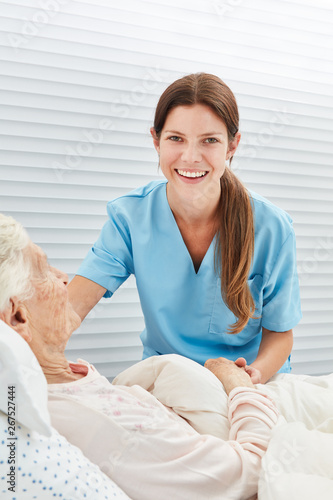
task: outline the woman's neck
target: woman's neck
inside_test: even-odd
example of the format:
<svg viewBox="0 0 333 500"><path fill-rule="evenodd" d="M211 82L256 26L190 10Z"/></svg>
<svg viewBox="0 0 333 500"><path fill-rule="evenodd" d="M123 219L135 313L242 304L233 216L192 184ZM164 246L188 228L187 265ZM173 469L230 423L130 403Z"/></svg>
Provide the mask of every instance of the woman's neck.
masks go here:
<svg viewBox="0 0 333 500"><path fill-rule="evenodd" d="M44 372L44 374L46 378L48 384L57 384L68 383L76 381L81 379L85 377L87 375L81 374L63 372L60 374L48 374Z"/></svg>
<svg viewBox="0 0 333 500"><path fill-rule="evenodd" d="M76 381L86 376L88 372L88 367L85 371L84 365L75 365L68 362L63 351L60 347L56 349L51 345L44 345L43 348L33 345L31 347L42 369L48 384L65 383ZM77 366L82 366L82 369L78 369Z"/></svg>
<svg viewBox="0 0 333 500"><path fill-rule="evenodd" d="M88 368L83 365L81 370L75 369L74 366L65 359L64 366L43 366L41 365L48 384L54 384L74 382L83 378L88 374Z"/></svg>
<svg viewBox="0 0 333 500"><path fill-rule="evenodd" d="M203 194L198 198L189 200L179 197L173 190L169 189L169 184L167 184L167 197L169 205L173 213L177 223L182 223L194 227L215 227L217 218L220 195L219 193L215 193L215 195L207 196Z"/></svg>

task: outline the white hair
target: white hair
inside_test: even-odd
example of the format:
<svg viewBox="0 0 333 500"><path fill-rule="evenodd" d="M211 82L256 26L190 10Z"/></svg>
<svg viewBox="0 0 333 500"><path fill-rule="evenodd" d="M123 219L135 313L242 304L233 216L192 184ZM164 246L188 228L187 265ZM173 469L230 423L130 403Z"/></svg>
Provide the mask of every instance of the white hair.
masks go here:
<svg viewBox="0 0 333 500"><path fill-rule="evenodd" d="M0 214L0 312L4 311L10 304L10 299L15 296L22 301L31 297L33 293L33 288L31 284L32 266L26 250L30 242L29 236L21 224L11 217Z"/></svg>

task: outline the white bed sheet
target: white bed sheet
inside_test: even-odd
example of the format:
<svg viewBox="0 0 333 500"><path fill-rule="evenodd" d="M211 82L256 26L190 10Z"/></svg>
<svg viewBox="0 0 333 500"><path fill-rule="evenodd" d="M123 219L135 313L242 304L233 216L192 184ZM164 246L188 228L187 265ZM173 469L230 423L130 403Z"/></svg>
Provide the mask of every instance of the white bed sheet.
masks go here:
<svg viewBox="0 0 333 500"><path fill-rule="evenodd" d="M259 481L258 500L284 500L288 498L295 500L319 498L325 500L333 500L333 374L325 376L315 377L286 374L278 374L264 385L258 385L276 404L281 414L280 422L274 432L263 462L262 472ZM112 383L123 385L139 385L153 394L164 404L170 407L189 422L198 432L217 436L227 440L229 436L229 426L227 418L227 398L222 385L214 375L202 366L186 358L174 354L148 358L118 375Z"/></svg>

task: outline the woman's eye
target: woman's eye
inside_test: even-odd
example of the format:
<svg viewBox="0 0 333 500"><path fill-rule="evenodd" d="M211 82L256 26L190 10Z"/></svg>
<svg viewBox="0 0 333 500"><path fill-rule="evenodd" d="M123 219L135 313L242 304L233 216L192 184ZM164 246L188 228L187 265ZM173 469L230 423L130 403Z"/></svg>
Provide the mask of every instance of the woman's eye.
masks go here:
<svg viewBox="0 0 333 500"><path fill-rule="evenodd" d="M211 143L215 143L218 142L216 138L208 138L204 140L206 141L205 142Z"/></svg>
<svg viewBox="0 0 333 500"><path fill-rule="evenodd" d="M169 137L169 139L176 142L180 142L181 140L182 139L178 136L173 136Z"/></svg>

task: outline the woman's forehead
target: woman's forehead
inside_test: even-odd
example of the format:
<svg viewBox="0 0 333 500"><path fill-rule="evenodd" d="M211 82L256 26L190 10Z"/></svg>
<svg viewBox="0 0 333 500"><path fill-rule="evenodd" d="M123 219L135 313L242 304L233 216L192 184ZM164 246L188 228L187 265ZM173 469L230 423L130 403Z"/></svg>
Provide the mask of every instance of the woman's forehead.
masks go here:
<svg viewBox="0 0 333 500"><path fill-rule="evenodd" d="M180 105L175 107L170 110L164 123L163 132L171 127L177 127L177 130L187 129L191 129L193 128L204 134L212 132L225 134L224 133L228 130L224 122L209 106L202 104L197 104L188 106Z"/></svg>
<svg viewBox="0 0 333 500"><path fill-rule="evenodd" d="M35 269L40 271L44 269L44 268L47 264L47 257L44 251L37 245L31 242L30 247L30 252L32 263Z"/></svg>

